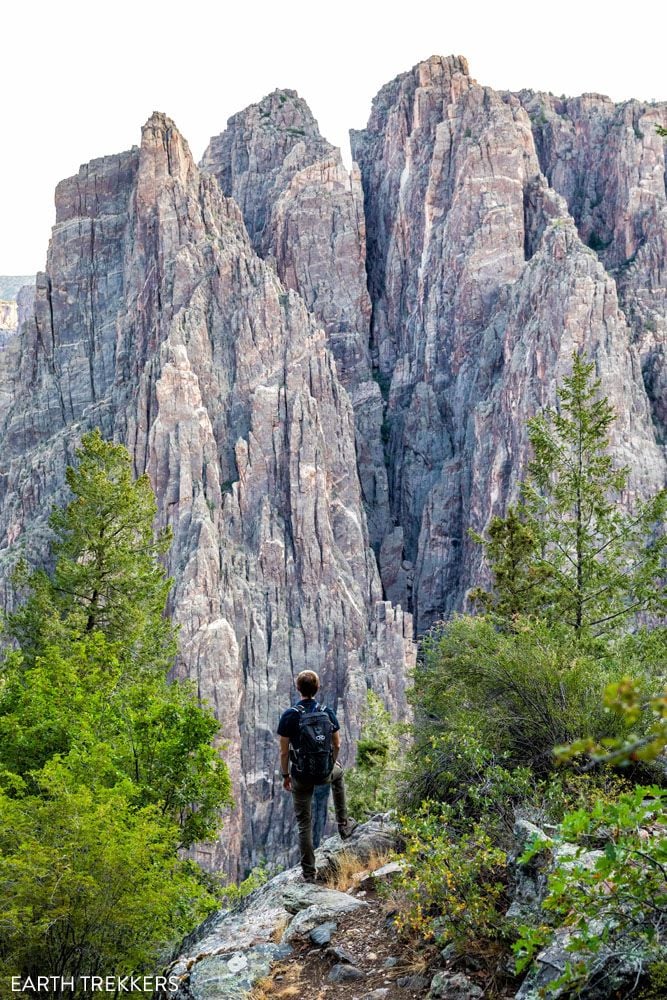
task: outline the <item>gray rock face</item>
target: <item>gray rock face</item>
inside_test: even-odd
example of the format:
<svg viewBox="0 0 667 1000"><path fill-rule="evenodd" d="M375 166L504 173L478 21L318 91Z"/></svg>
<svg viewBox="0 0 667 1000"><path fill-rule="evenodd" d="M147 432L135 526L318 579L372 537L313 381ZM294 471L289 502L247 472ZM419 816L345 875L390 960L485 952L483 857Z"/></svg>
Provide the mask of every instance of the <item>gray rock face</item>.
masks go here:
<svg viewBox="0 0 667 1000"><path fill-rule="evenodd" d="M12 300L4 300L0 299L0 338L4 337L8 337L16 332L18 324L18 310L16 301ZM4 341L0 339L0 345Z"/></svg>
<svg viewBox="0 0 667 1000"><path fill-rule="evenodd" d="M252 250L236 203L222 196L215 178L199 171L172 121L156 112L143 129L141 147L88 164L56 189L57 217L44 274L38 276L34 309L20 330L21 352L12 407L6 417L2 447L0 569L5 570L24 545L34 555L43 547L44 513L63 490L63 473L81 433L92 425L129 446L137 473L147 469L159 500L159 524L170 524L175 534L167 568L177 581L170 603L182 633L178 673L192 678L221 719L237 806L225 822L223 841L202 852L202 861L238 872L264 855L285 860L293 847L291 802L277 780L276 727L279 711L290 703L295 673L309 665L321 673L325 699L340 715L346 755L356 736L368 684L399 714L405 711L404 670L412 655L410 617L383 602L356 470L353 411L322 332L301 301Z"/></svg>
<svg viewBox="0 0 667 1000"><path fill-rule="evenodd" d="M18 365L19 349L16 335L18 322L18 315L16 301L0 300L0 425L2 424L3 418L12 401L15 375Z"/></svg>
<svg viewBox="0 0 667 1000"><path fill-rule="evenodd" d="M5 420L13 401L17 389L19 368L21 357L21 342L18 332L19 324L32 310L34 299L34 289L26 285L17 294L17 298L6 300L0 300L0 441Z"/></svg>
<svg viewBox="0 0 667 1000"><path fill-rule="evenodd" d="M465 59L432 57L384 87L375 98L367 129L351 133L353 153L361 169L366 211L369 285L373 305L372 358L389 387L387 417L390 499L393 518L399 527L381 546L380 565L388 595L414 611L419 632L447 612L462 606L469 586L483 575L478 548L467 537L468 526L482 528L492 513L505 507L527 453L525 419L553 399L556 382L566 373L572 351L581 348L594 359L605 390L619 413L616 430L619 455L630 467L633 492L657 489L664 483L665 461L656 442L637 349L616 295L616 287L595 254L581 242L565 200L550 187L540 167L529 117L518 97L498 94L471 79Z"/></svg>
<svg viewBox="0 0 667 1000"><path fill-rule="evenodd" d="M294 90L276 90L256 105L252 105L230 118L224 132L212 138L201 162L202 170L214 173L224 194L233 197L240 207L252 243L263 256L270 250L274 237L271 214L274 203L297 173L336 152L334 147L320 135L318 125L305 101Z"/></svg>
<svg viewBox="0 0 667 1000"><path fill-rule="evenodd" d="M619 298L641 356L645 382L653 407L656 428L664 444L667 427L667 362L664 354L667 335L667 281L664 264L667 253L667 216L665 142L656 132L656 126L667 124L667 105L628 101L617 105L601 95L587 94L570 100L524 90L518 96L530 117L541 167L550 184L565 198L582 240L595 251L617 283Z"/></svg>
<svg viewBox="0 0 667 1000"><path fill-rule="evenodd" d="M224 194L233 197L240 206L253 245L260 255L273 263L283 284L297 291L327 334L327 342L336 360L339 377L350 394L355 412L358 467L372 544L377 548L389 525L388 492L382 440L383 403L380 389L371 374L369 344L371 305L366 284L365 260L366 252L363 200L358 169L347 172L339 151L320 135L318 126L307 104L293 91L277 91L231 118L224 133L212 139L202 161L202 168L215 174Z"/></svg>

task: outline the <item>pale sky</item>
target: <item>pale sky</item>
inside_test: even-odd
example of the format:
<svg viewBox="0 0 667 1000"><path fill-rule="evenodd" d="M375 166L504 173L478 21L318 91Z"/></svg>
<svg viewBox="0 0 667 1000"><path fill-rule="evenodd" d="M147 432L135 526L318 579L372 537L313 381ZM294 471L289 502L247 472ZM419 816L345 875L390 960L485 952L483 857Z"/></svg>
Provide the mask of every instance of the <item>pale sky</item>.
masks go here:
<svg viewBox="0 0 667 1000"><path fill-rule="evenodd" d="M667 4L653 0L593 0L464 2L331 0L292 0L217 2L202 0L118 0L114 3L91 0L4 0L0 13L0 101L3 141L0 157L0 274L28 274L44 267L48 237L54 220L53 193L57 182L94 157L117 152L139 143L141 126L154 109L172 116L199 160L210 136L223 130L228 117L277 87L294 88L308 101L327 139L347 149L347 129L365 126L373 96L383 84L431 54L466 56L474 79L499 89L531 88L572 95L594 90L620 101L632 97L647 101L667 99Z"/></svg>

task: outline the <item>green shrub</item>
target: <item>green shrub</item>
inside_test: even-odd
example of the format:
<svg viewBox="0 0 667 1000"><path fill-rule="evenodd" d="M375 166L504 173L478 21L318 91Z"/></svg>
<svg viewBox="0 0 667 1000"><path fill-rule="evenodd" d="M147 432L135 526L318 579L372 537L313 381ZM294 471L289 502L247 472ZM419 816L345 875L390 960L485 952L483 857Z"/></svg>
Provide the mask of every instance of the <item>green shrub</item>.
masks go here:
<svg viewBox="0 0 667 1000"><path fill-rule="evenodd" d="M667 993L667 960L662 960L650 964L647 969L646 981L637 995L637 1000L663 1000Z"/></svg>
<svg viewBox="0 0 667 1000"><path fill-rule="evenodd" d="M566 927L572 932L567 951L572 953L572 961L563 975L549 985L551 994L562 988L575 991L600 963L600 954L634 954L647 963L665 961L667 950L665 915L667 911L667 790L640 786L613 801L600 801L591 808L574 810L566 815L553 840L537 841L530 845L520 860L527 862L542 850L566 843L577 845L578 854L567 855L558 862L549 880L543 911L549 923L539 927L523 927L515 947L518 972L526 967L539 949L548 943L555 927ZM596 848L597 854L581 857Z"/></svg>
<svg viewBox="0 0 667 1000"><path fill-rule="evenodd" d="M664 673L667 660L667 628L655 628L624 637L618 645L618 656L629 673L616 682L607 685L604 694L604 705L606 710L624 722L625 734L600 740L592 737L585 738L568 746L556 748L560 760L568 760L587 753L593 763L606 762L625 767L632 766L645 776L639 780L660 781L664 779L664 769L654 763L662 756L667 742L667 678Z"/></svg>
<svg viewBox="0 0 667 1000"><path fill-rule="evenodd" d="M413 816L401 816L401 832L405 842L405 868L393 883L401 904L396 921L399 931L414 932L426 940L433 940L439 945L453 943L459 951L479 950L506 935L508 928L503 915L508 907L506 853L495 846L485 830L479 825L474 825L469 832L457 837L449 825L451 813L446 805L426 802Z"/></svg>
<svg viewBox="0 0 667 1000"><path fill-rule="evenodd" d="M622 794L630 792L634 787L630 781L607 766L603 766L594 771L575 773L568 769L559 769L536 787L532 798L541 815L535 817L538 827L543 821L549 824L560 823L568 812L581 809L588 810L599 804L613 805Z"/></svg>
<svg viewBox="0 0 667 1000"><path fill-rule="evenodd" d="M356 764L346 773L346 787L349 814L359 819L370 817L379 812L386 812L395 806L396 783L402 772L399 736L397 727L379 696L368 690L367 700L362 719L362 731L356 747Z"/></svg>
<svg viewBox="0 0 667 1000"><path fill-rule="evenodd" d="M41 795L22 795L21 779L0 775L0 982L12 975L64 974L71 977L81 974L123 975L129 971L151 976L168 957L170 949L217 905L201 883L195 863L177 858L179 826L162 816L157 806L134 807L132 783L129 779L110 788L83 786L66 765L54 760L40 772Z"/></svg>
<svg viewBox="0 0 667 1000"><path fill-rule="evenodd" d="M507 766L508 754L498 755L483 745L473 725L462 722L456 729L434 734L412 750L400 796L403 809L416 810L424 799L446 802L451 806L450 823L458 828L469 826L470 819L483 819L487 829L493 829L501 839L505 839L513 826L515 805L530 797L534 789L534 776L528 767L511 768Z"/></svg>
<svg viewBox="0 0 667 1000"><path fill-rule="evenodd" d="M547 775L554 765L553 747L590 735L596 739L623 735L629 731L627 721L604 710L603 695L606 684L623 676L623 666L601 645L582 643L571 630L535 620L517 618L511 631L501 632L490 618L459 616L433 632L423 643L423 661L416 673L412 698L415 704L415 780L432 771L428 761L435 739L444 737L454 746L474 731L481 747L505 768L528 767L538 775Z"/></svg>
<svg viewBox="0 0 667 1000"><path fill-rule="evenodd" d="M219 907L231 908L283 870L282 866L263 862L249 870L247 874L238 884L226 882L224 874L218 871L210 872L201 870L201 880L207 891L215 897Z"/></svg>

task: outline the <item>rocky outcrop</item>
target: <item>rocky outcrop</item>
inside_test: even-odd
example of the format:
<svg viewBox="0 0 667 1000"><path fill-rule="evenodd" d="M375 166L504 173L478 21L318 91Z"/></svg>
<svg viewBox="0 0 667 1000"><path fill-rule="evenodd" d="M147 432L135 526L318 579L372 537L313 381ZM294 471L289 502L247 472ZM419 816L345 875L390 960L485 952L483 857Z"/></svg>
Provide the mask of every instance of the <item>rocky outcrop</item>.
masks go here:
<svg viewBox="0 0 667 1000"><path fill-rule="evenodd" d="M365 899L323 885L304 884L300 868L293 868L277 875L236 906L213 914L185 940L166 975L181 984L178 992L160 994L180 1000L207 1000L249 997L255 983L267 974L273 962L285 957L300 938L308 938L317 929L324 928L330 941L340 918L356 910L369 908ZM346 865L355 860L361 870L373 857L388 853L396 846L396 832L394 826L378 818L358 827L351 839L344 843L337 837L329 839L316 853L318 874L335 876L339 855L344 854Z"/></svg>
<svg viewBox="0 0 667 1000"><path fill-rule="evenodd" d="M615 104L602 95L589 94L569 99L524 90L518 96L529 115L542 171L556 191L564 196L583 242L593 249L617 283L619 298L641 358L645 382L652 403L656 430L662 442L667 442L667 360L664 353L667 340L667 279L664 267L667 256L667 216L665 142L656 132L656 126L667 124L667 105L634 101Z"/></svg>
<svg viewBox="0 0 667 1000"><path fill-rule="evenodd" d="M479 550L468 538L467 527L482 528L493 512L503 509L527 456L525 419L554 397L555 383L566 373L573 348L593 356L605 390L620 415L616 427L618 452L631 468L632 490L640 493L661 487L665 479L664 459L656 443L636 345L617 298L616 287L593 251L582 243L566 203L542 173L529 117L520 100L482 87L470 77L465 59L432 57L384 87L375 98L367 129L352 133L353 154L361 169L367 225L369 287L373 304L371 351L381 379L388 383L387 425L390 498L396 528L381 546L381 573L392 598L413 610L420 632L446 612L462 607L469 586L483 575Z"/></svg>
<svg viewBox="0 0 667 1000"><path fill-rule="evenodd" d="M17 293L18 299L0 300L0 439L5 418L11 406L16 389L18 369L20 360L20 339L17 335L20 319L29 313L34 299L34 290L28 286L23 288Z"/></svg>
<svg viewBox="0 0 667 1000"><path fill-rule="evenodd" d="M377 549L389 526L388 491L382 439L383 402L379 386L372 376L369 347L371 305L366 284L365 259L366 251L363 200L358 169L346 170L339 151L324 139L307 104L294 91L279 90L229 119L226 131L211 140L201 165L216 176L223 192L239 203L253 245L261 256L273 263L283 284L297 291L326 333L328 345L336 360L339 377L351 396L355 414L358 468L372 543Z"/></svg>
<svg viewBox="0 0 667 1000"><path fill-rule="evenodd" d="M583 967L576 983L577 995L584 1000L606 1000L611 996L631 996L655 957L651 944L654 935L649 927L650 919L638 912L634 922L628 922L635 932L625 937L609 914L589 921L589 932L601 936L599 948L588 951L578 940L577 927L567 923L552 928L549 940L538 952L515 996L515 1000L539 1000L547 994L556 998L571 995L571 984L558 986L556 982L579 959ZM511 903L506 916L529 926L544 925L545 913L542 907L548 891L550 876L589 871L598 872L601 879L605 877L606 854L602 843L596 848L585 848L568 840L552 839L531 822L520 818L515 822L514 831L515 848L509 857ZM533 842L544 846L530 861L522 861L522 853ZM613 844L613 837L606 845Z"/></svg>
<svg viewBox="0 0 667 1000"><path fill-rule="evenodd" d="M22 549L43 550L44 514L62 491L64 469L83 430L93 425L129 446L137 473L148 470L159 501L159 521L175 532L168 567L176 582L170 603L182 635L178 673L191 678L219 715L235 790L236 808L227 819L222 842L202 851L202 860L236 873L265 855L284 860L291 844L291 803L276 780L276 727L279 711L291 701L294 674L308 665L319 669L325 698L338 712L350 754L368 686L380 692L396 715L405 710L404 677L412 652L410 617L383 602L356 470L353 411L322 332L303 304L253 252L237 204L221 195L216 179L196 168L187 145L170 120L156 112L143 128L141 147L88 164L56 189L57 214L45 274L38 276L33 313L21 328L17 391L4 428L1 475L0 569Z"/></svg>

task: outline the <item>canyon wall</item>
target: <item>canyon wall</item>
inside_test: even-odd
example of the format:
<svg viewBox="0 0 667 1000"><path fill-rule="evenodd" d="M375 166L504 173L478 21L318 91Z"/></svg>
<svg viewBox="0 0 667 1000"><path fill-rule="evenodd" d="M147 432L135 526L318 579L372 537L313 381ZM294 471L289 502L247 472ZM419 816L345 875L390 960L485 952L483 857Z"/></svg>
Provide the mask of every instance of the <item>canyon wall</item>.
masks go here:
<svg viewBox="0 0 667 1000"><path fill-rule="evenodd" d="M357 463L372 545L378 548L390 525L387 476L382 438L383 402L378 382L374 378L369 349L371 306L366 277L366 240L362 193L358 168L347 172L339 150L324 139L308 105L292 90L278 90L229 119L226 131L212 139L202 159L202 168L215 174L224 194L234 198L241 208L248 232L257 252L274 266L283 284L296 290L327 334L327 344L336 359L338 375L350 396L355 414Z"/></svg>
<svg viewBox="0 0 667 1000"><path fill-rule="evenodd" d="M555 384L567 371L573 349L593 357L604 389L618 413L614 431L617 455L631 469L631 492L643 494L664 485L665 469L641 369L654 387L654 416L661 417L660 355L665 339L657 327L650 347L629 323L613 276L601 258L579 236L572 184L553 184L542 169L525 97L496 93L471 79L465 59L432 57L385 86L375 98L367 129L352 133L352 150L361 170L365 199L369 288L373 305L371 348L373 363L387 384L388 474L394 529L381 546L380 567L387 595L413 611L419 631L464 603L467 589L482 576L479 548L468 538L467 527L482 528L506 504L526 459L526 418L554 398ZM652 204L657 204L660 178L664 205L664 152L661 139L645 125ZM632 174L622 146L616 150L618 176ZM587 156L594 161L605 123L590 139ZM653 111L650 120L665 119L665 106ZM641 245L655 249L661 239L654 236Z"/></svg>
<svg viewBox="0 0 667 1000"><path fill-rule="evenodd" d="M405 714L405 672L413 657L410 618L383 600L356 470L353 410L322 332L302 302L252 250L237 203L222 196L215 178L198 170L182 137L168 118L155 113L143 129L141 147L88 164L56 189L57 214L45 273L38 276L34 309L22 324L14 403L4 416L0 494L5 603L11 603L8 566L22 551L40 556L45 537L44 512L63 495L63 472L83 431L93 425L129 447L137 474L147 469L159 500L159 520L175 532L167 570L177 579L170 605L182 632L178 674L193 678L221 721L238 806L227 819L221 843L201 850L209 865L225 864L235 875L264 854L280 858L291 844L291 802L278 777L275 732L279 711L291 702L294 674L308 666L320 671L327 700L340 714L348 756L357 734L368 685L378 692L396 715Z"/></svg>
<svg viewBox="0 0 667 1000"><path fill-rule="evenodd" d="M431 57L385 86L375 98L367 128L352 133L353 168L348 172L337 149L324 139L308 106L294 91L276 91L232 117L197 166L173 122L156 112L143 129L140 147L88 163L56 189L57 216L44 272L19 299L19 332L8 329L0 348L0 588L5 606L12 604L11 567L23 552L34 562L45 556L49 505L65 498L64 471L84 430L94 426L129 447L137 474L147 469L158 497L159 521L175 531L168 569L176 580L170 607L182 631L177 674L193 678L220 718L237 799L218 844L201 846L200 859L238 874L262 856L288 861L294 840L291 804L277 777L275 729L279 712L290 702L295 674L307 665L321 672L326 699L341 717L348 756L358 732L367 686L377 691L396 717L406 715L406 675L414 660L413 617L418 631L465 605L468 588L487 579L480 549L469 538L513 497L528 455L526 420L554 397L575 349L591 357L618 416L613 429L614 455L631 470L627 499L649 494L664 485L667 390L665 375L667 239L664 144L652 126L667 123L665 105L613 104L605 98L498 93L475 82L462 57Z"/></svg>

